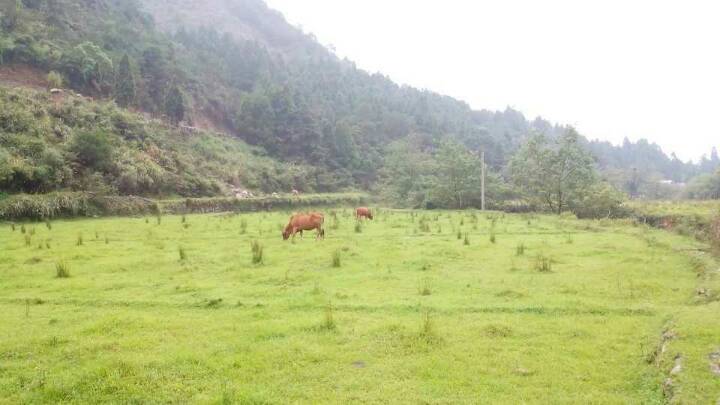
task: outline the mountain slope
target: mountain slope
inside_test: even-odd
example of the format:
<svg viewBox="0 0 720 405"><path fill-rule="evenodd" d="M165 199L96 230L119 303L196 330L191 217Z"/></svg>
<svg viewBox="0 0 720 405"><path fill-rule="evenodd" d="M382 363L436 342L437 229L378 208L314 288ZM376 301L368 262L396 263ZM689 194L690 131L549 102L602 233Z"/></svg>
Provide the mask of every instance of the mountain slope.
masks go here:
<svg viewBox="0 0 720 405"><path fill-rule="evenodd" d="M377 183L387 154L387 144L410 137L424 140L423 146L431 154L443 139L455 139L474 152L483 149L493 170L502 171L512 154L531 132L543 132L553 137L565 130L542 119L530 121L512 108L502 112L474 111L465 103L442 95L395 84L384 76L359 70L351 61L342 60L300 30L289 25L279 13L268 8L261 0L93 0L22 0L19 7L4 8L0 36L0 62L57 72L55 83L62 79L65 86L101 99L114 99L120 104L170 122L222 130L291 167L305 167L303 179L294 187L328 191L356 187L370 188ZM633 168L684 181L698 169L656 153L654 144L638 143L632 151L599 143L587 143L602 167L627 173ZM650 160L625 158L627 153L650 156Z"/></svg>

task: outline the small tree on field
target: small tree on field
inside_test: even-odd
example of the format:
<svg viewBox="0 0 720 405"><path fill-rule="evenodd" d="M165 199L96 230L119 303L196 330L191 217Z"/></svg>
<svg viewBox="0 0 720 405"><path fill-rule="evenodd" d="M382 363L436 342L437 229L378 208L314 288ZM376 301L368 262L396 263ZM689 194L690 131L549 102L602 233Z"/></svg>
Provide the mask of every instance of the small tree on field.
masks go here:
<svg viewBox="0 0 720 405"><path fill-rule="evenodd" d="M542 135L536 135L530 138L511 160L510 170L512 179L527 197L559 214L584 197L592 185L598 182L594 166L594 162L590 154L579 145L579 136L574 129L570 129L557 139L550 139Z"/></svg>

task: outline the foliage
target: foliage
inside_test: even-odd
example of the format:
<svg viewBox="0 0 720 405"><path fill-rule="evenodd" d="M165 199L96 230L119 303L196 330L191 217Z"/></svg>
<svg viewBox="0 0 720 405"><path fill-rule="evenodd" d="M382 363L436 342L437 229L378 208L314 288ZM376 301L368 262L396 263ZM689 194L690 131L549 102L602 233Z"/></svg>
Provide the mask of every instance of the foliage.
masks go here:
<svg viewBox="0 0 720 405"><path fill-rule="evenodd" d="M134 104L136 97L136 86L135 75L130 64L129 56L125 54L118 65L118 69L115 81L114 94L114 98L120 107L127 107Z"/></svg>
<svg viewBox="0 0 720 405"><path fill-rule="evenodd" d="M65 81L62 75L56 71L52 71L48 73L47 77L48 87L49 89L56 88L61 89L63 86Z"/></svg>
<svg viewBox="0 0 720 405"><path fill-rule="evenodd" d="M713 199L720 199L720 168L713 174L703 174L696 177L689 183L685 192L687 197L694 199L704 200Z"/></svg>
<svg viewBox="0 0 720 405"><path fill-rule="evenodd" d="M551 211L559 214L572 206L576 205L586 197L591 186L597 181L597 177L590 154L581 148L578 143L579 135L571 129L557 139L549 139L543 135L535 135L524 145L513 158L510 169L513 182L520 188L527 198L545 206Z"/></svg>

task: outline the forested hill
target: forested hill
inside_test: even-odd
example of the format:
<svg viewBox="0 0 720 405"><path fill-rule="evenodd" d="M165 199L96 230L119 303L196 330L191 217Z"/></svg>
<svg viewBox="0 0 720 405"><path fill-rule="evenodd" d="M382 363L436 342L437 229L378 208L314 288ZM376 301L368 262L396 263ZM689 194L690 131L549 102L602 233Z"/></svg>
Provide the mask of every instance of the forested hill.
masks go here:
<svg viewBox="0 0 720 405"><path fill-rule="evenodd" d="M27 65L48 73L49 86L68 87L97 99L113 99L119 106L145 112L170 123L224 131L258 148L259 152L301 170L302 186L307 191L328 191L356 187L369 188L377 185L391 145L410 142L431 154L443 139L455 139L473 153L483 149L492 168L500 173L529 134L539 132L555 137L566 129L541 119L529 120L517 111L473 111L467 104L450 97L397 84L382 75L365 73L349 61L340 59L311 36L288 24L279 13L270 9L260 0L22 0L4 2L0 43L0 63L7 65ZM655 146L642 141L629 147L587 142L602 167L621 179L631 168L682 181L697 173L698 167L670 159ZM7 155L17 155L25 152L2 145Z"/></svg>

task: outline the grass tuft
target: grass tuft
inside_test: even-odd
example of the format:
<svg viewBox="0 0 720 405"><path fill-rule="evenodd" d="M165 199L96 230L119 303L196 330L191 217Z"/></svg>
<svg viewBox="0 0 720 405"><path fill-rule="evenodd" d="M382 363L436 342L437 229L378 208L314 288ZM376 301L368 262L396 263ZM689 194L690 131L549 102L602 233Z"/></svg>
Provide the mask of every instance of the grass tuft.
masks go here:
<svg viewBox="0 0 720 405"><path fill-rule="evenodd" d="M337 326L334 320L334 309L331 302L328 302L325 308L323 321L321 325L321 329L330 330L335 330Z"/></svg>
<svg viewBox="0 0 720 405"><path fill-rule="evenodd" d="M61 261L56 263L55 268L56 266L56 278L69 278L70 276L70 269L69 265L65 262Z"/></svg>
<svg viewBox="0 0 720 405"><path fill-rule="evenodd" d="M184 247L183 246L179 246L178 249L179 257L181 261L186 261L187 259L187 253Z"/></svg>
<svg viewBox="0 0 720 405"><path fill-rule="evenodd" d="M464 244L465 246L469 246L470 244L469 234L467 233L465 233L464 238Z"/></svg>
<svg viewBox="0 0 720 405"><path fill-rule="evenodd" d="M355 233L362 233L362 223L360 221L356 221L356 223L354 229Z"/></svg>
<svg viewBox="0 0 720 405"><path fill-rule="evenodd" d="M521 242L516 247L516 256L523 256L525 253L526 248L525 244Z"/></svg>
<svg viewBox="0 0 720 405"><path fill-rule="evenodd" d="M340 268L341 266L341 251L339 250L335 250L332 255L332 267L336 268Z"/></svg>
<svg viewBox="0 0 720 405"><path fill-rule="evenodd" d="M76 244L76 246L81 246L85 243L83 241L83 237L82 233L79 233L77 237Z"/></svg>
<svg viewBox="0 0 720 405"><path fill-rule="evenodd" d="M252 264L258 265L264 263L264 250L262 245L259 241L255 240L251 243L252 259Z"/></svg>
<svg viewBox="0 0 720 405"><path fill-rule="evenodd" d="M551 259L541 254L536 257L535 266L535 270L542 273L548 273L552 272L552 263Z"/></svg>

